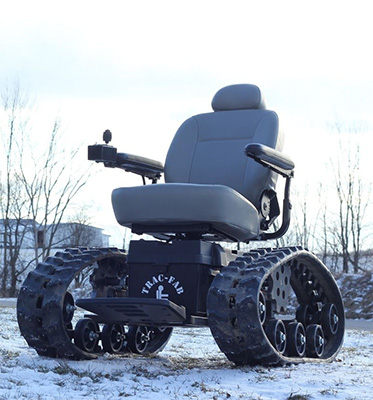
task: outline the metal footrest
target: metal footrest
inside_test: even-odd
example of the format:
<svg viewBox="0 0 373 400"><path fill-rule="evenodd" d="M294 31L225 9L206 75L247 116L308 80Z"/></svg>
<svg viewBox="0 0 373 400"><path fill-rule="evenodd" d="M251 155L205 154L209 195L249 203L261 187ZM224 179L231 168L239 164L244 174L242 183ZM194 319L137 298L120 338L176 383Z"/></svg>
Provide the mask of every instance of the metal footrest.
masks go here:
<svg viewBox="0 0 373 400"><path fill-rule="evenodd" d="M98 322L137 325L163 326L170 325L179 325L183 324L186 318L186 310L184 306L179 306L169 300L157 299L135 298L94 298L92 299L77 299L76 305L95 314L94 316L90 316Z"/></svg>

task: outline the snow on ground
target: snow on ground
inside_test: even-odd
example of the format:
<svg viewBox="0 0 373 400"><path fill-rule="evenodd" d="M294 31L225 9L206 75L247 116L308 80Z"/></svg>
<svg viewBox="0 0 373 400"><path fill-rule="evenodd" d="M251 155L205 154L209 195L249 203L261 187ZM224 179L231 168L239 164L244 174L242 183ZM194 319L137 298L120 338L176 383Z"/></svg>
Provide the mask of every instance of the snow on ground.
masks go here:
<svg viewBox="0 0 373 400"><path fill-rule="evenodd" d="M348 330L343 348L336 361L329 364L316 364L294 365L276 368L256 367L236 367L220 352L207 328L191 329L175 329L170 341L164 351L153 357L143 357L131 355L104 355L93 361L71 361L51 359L38 356L34 350L29 347L19 333L14 308L0 308L1 316L0 337L1 341L0 356L0 399L38 399L42 400L67 399L200 399L210 399L214 400L231 399L259 400L279 399L284 400L328 399L364 400L372 399L373 373L373 332Z"/></svg>

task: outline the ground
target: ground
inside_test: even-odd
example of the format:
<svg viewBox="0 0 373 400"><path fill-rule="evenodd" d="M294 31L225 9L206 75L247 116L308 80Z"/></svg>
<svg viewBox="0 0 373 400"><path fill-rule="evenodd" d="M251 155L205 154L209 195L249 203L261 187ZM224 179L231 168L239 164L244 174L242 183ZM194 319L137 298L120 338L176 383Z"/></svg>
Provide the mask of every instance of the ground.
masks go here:
<svg viewBox="0 0 373 400"><path fill-rule="evenodd" d="M340 287L344 303L346 318L353 319L373 319L373 272L372 271L362 274L344 274L337 278L338 286Z"/></svg>
<svg viewBox="0 0 373 400"><path fill-rule="evenodd" d="M15 308L0 308L2 319L0 330L0 337L2 344L0 351L0 399L38 399L42 400L67 399L183 399L220 400L224 399L267 400L298 400L325 399L366 400L371 399L371 389L373 385L373 332L351 330L347 330L343 348L334 363L294 365L276 368L260 367L237 367L220 352L207 328L193 329L175 329L170 341L164 351L153 357L142 357L131 355L114 356L105 354L96 360L80 362L50 359L38 356L34 350L29 348L19 333L16 321Z"/></svg>
<svg viewBox="0 0 373 400"><path fill-rule="evenodd" d="M1 321L0 332L0 399L27 399L31 400L78 399L182 399L221 400L226 399L265 400L310 400L314 399L337 400L372 400L373 372L373 279L371 272L363 275L345 275L337 279L346 305L346 317L358 319L347 325L371 330L347 330L343 347L335 361L329 364L305 364L274 368L258 367L237 367L220 352L207 328L193 329L175 329L170 341L164 351L153 357L143 357L132 355L115 356L106 354L96 360L79 362L50 359L38 356L26 343L19 333L16 318L14 299L1 299L0 304Z"/></svg>

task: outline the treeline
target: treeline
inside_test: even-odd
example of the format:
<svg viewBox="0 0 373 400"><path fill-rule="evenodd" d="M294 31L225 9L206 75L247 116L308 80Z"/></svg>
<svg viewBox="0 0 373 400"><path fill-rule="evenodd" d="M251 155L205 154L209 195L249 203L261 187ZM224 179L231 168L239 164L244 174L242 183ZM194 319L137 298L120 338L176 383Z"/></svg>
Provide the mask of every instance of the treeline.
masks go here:
<svg viewBox="0 0 373 400"><path fill-rule="evenodd" d="M355 124L351 127L341 123L336 123L330 133L330 156L325 160L314 160L320 168L314 168L316 177L322 170L322 176L312 183L299 184L293 192L292 199L293 206L291 227L288 233L282 240L282 244L291 245L301 245L315 252L320 256L330 269L347 273L359 273L373 268L371 257L373 245L373 212L371 192L372 188L372 180L369 168L371 164L367 150L364 146L369 142L367 130Z"/></svg>
<svg viewBox="0 0 373 400"><path fill-rule="evenodd" d="M58 118L54 119L46 132L34 131L39 123L33 120L35 107L17 82L11 85L2 85L0 92L0 143L1 147L0 202L0 296L15 296L22 276L29 266L38 262L48 256L55 241L55 236L59 226L66 214L67 209L76 195L87 182L87 172L77 168L75 162L77 150L69 150L62 140L61 124ZM27 240L32 244L32 251L27 258L23 258L21 250Z"/></svg>

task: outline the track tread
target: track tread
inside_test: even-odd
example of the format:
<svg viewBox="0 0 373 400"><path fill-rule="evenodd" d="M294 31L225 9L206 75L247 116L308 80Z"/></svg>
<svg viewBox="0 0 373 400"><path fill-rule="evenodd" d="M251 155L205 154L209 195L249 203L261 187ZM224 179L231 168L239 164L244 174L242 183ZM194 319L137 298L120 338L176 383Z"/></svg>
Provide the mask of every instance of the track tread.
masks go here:
<svg viewBox="0 0 373 400"><path fill-rule="evenodd" d="M20 330L29 345L35 349L41 356L68 358L76 360L96 358L95 354L79 349L71 340L63 319L63 305L65 294L70 283L76 275L85 268L104 259L112 258L125 257L125 253L115 248L95 249L78 249L74 248L58 252L37 265L36 269L29 273L21 288L17 303L17 317Z"/></svg>
<svg viewBox="0 0 373 400"><path fill-rule="evenodd" d="M344 331L344 316L342 299L338 288L333 278L327 269L315 255L307 250L297 246L284 248L253 250L241 256L222 269L221 274L215 278L210 288L207 301L207 309L210 329L219 347L226 355L228 359L239 365L279 365L292 362L296 363L301 362L319 361L322 359L298 358L279 353L271 344L260 321L258 312L259 292L267 278L277 269L285 265L289 265L292 271L291 283L299 301L303 303L309 303L315 308L328 301L337 303L341 320L341 329L335 338L331 336L323 361L331 361L337 354L342 344Z"/></svg>

